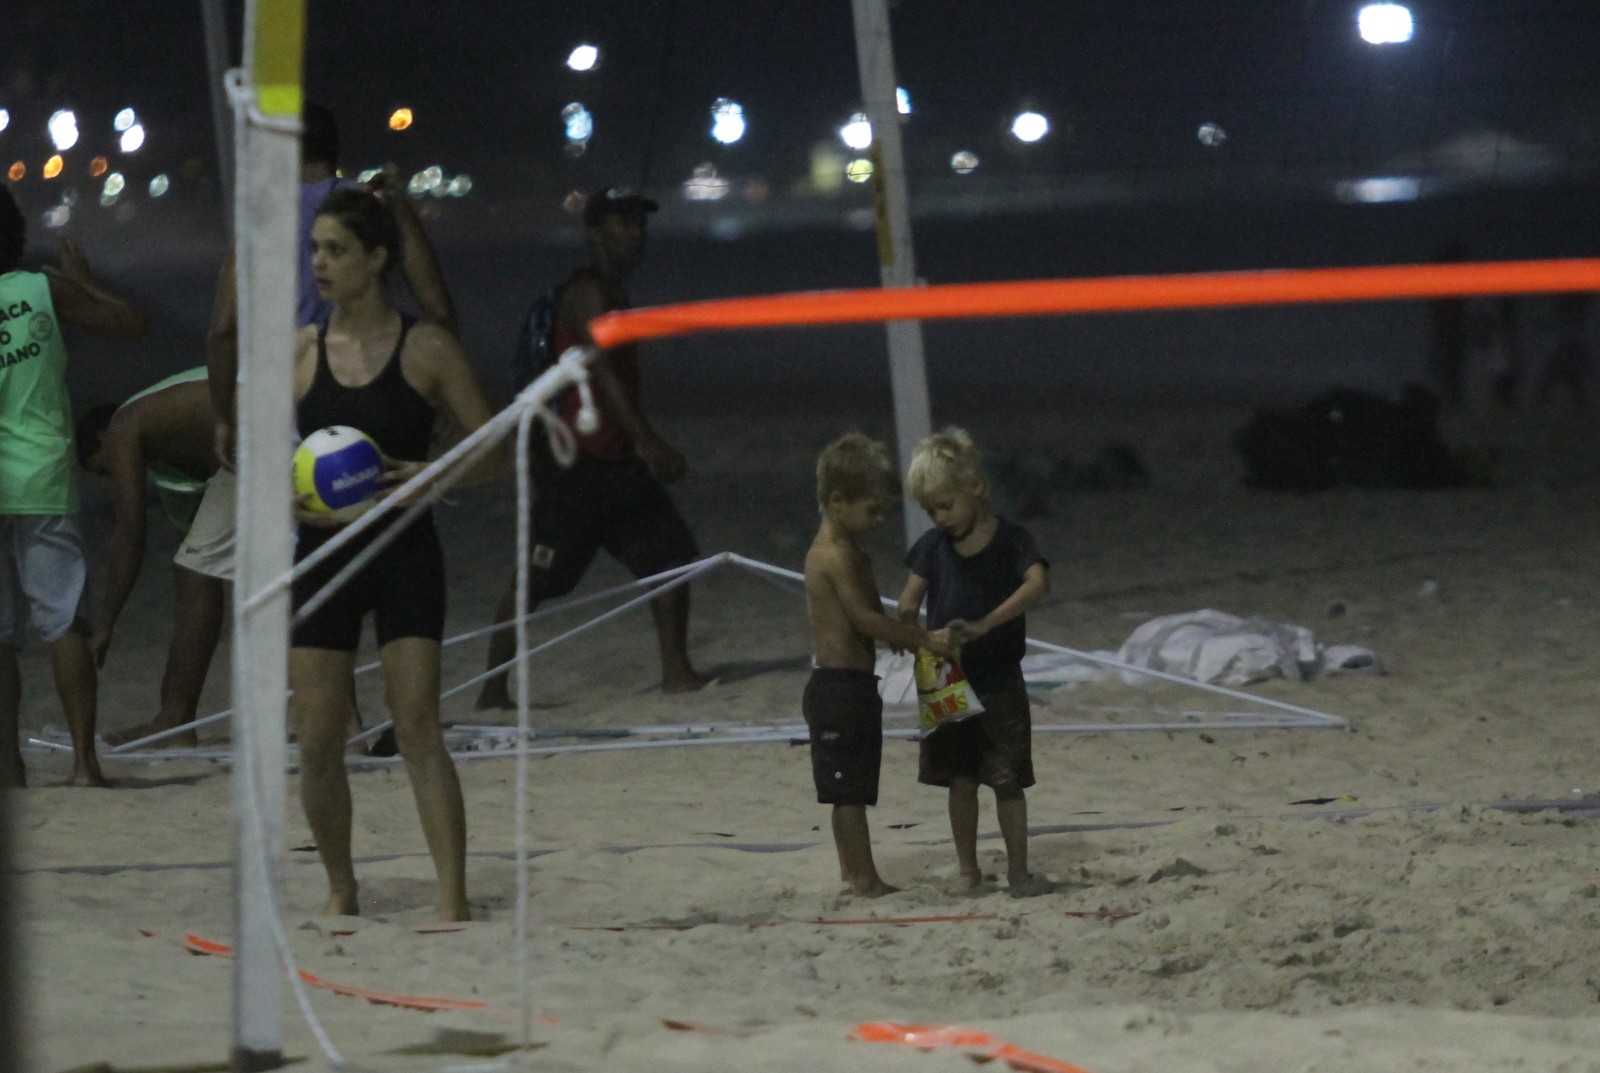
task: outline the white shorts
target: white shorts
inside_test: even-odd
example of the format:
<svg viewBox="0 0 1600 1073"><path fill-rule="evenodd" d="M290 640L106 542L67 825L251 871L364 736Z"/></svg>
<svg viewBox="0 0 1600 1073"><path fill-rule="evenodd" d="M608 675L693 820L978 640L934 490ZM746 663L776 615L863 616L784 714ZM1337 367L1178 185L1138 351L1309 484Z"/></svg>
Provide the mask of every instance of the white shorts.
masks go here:
<svg viewBox="0 0 1600 1073"><path fill-rule="evenodd" d="M229 581L233 579L236 520L236 474L220 468L208 482L190 527L173 559L176 565L207 576Z"/></svg>
<svg viewBox="0 0 1600 1073"><path fill-rule="evenodd" d="M44 642L51 645L71 631L75 619L84 616L88 577L82 532L74 515L0 515L0 642L19 650L24 644L24 625L28 620Z"/></svg>

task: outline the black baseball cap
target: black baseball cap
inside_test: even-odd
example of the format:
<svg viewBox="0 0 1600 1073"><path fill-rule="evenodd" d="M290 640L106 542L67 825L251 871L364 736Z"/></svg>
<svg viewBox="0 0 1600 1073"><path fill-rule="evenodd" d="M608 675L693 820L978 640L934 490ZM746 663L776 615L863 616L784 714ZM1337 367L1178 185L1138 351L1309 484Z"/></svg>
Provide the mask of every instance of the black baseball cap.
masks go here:
<svg viewBox="0 0 1600 1073"><path fill-rule="evenodd" d="M584 205L584 222L586 227L593 227L610 215L641 215L658 211L660 206L657 202L625 187L613 187L591 194Z"/></svg>

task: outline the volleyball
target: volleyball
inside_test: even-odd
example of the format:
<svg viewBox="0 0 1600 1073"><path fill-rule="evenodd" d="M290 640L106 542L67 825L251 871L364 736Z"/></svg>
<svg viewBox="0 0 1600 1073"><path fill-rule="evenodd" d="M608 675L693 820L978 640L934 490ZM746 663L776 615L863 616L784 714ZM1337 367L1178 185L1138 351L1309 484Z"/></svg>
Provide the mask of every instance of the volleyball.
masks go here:
<svg viewBox="0 0 1600 1073"><path fill-rule="evenodd" d="M295 451L293 461L293 481L296 495L307 497L306 505L312 512L325 513L342 522L354 520L371 507L383 467L381 455L375 442L359 429L336 425L321 429L306 437Z"/></svg>

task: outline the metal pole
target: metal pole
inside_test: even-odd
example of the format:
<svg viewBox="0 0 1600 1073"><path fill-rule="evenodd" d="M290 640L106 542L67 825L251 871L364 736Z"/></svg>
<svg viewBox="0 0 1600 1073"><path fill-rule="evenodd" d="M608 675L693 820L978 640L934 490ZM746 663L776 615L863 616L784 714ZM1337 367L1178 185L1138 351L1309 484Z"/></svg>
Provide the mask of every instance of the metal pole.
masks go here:
<svg viewBox="0 0 1600 1073"><path fill-rule="evenodd" d="M227 224L231 229L234 217L234 195L235 173L233 119L224 83L226 72L232 67L225 0L201 0L208 77L219 172Z"/></svg>
<svg viewBox="0 0 1600 1073"><path fill-rule="evenodd" d="M240 94L251 102L237 125L242 130L241 175L235 222L239 328L237 456L238 488L233 662L234 820L236 851L236 910L233 1067L241 1073L282 1067L284 969L274 928L283 867L289 594L286 588L264 594L292 565L292 524L289 481L293 419L292 363L298 259L299 132L305 0L247 0L246 77Z"/></svg>
<svg viewBox="0 0 1600 1073"><path fill-rule="evenodd" d="M852 0L857 54L864 103L873 134L873 181L877 214L877 234L882 283L885 288L917 286L896 90L896 77L886 0ZM932 431L921 321L903 320L886 323L898 453L902 470L909 464L914 447ZM924 512L908 497L903 504L906 546L910 546L930 524Z"/></svg>

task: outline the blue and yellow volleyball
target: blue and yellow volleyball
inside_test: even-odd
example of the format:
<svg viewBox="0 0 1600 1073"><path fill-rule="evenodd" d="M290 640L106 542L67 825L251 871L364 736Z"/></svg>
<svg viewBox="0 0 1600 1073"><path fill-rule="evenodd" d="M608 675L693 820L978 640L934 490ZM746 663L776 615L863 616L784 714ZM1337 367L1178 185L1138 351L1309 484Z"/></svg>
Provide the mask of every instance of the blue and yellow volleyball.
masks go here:
<svg viewBox="0 0 1600 1073"><path fill-rule="evenodd" d="M372 507L383 469L382 457L375 442L359 429L337 425L321 429L306 437L295 451L293 461L293 481L296 495L306 497L304 503L311 511L328 514L340 521L351 521Z"/></svg>

